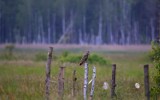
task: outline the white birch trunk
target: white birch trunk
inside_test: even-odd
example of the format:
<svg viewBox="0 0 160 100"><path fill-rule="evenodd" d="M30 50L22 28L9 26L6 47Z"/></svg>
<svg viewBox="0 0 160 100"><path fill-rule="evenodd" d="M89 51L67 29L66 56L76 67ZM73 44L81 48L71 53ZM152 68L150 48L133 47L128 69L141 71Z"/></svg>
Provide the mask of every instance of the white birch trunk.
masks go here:
<svg viewBox="0 0 160 100"><path fill-rule="evenodd" d="M65 26L65 31L64 32L58 41L58 44L63 43L66 41L65 38L67 36L69 36L70 39L71 35L70 37L71 33L73 33L73 29L74 19L74 17L72 13L71 14L70 22L66 28ZM68 40L67 39L67 41L68 41Z"/></svg>
<svg viewBox="0 0 160 100"><path fill-rule="evenodd" d="M48 43L51 43L51 30L49 22L48 23Z"/></svg>
<svg viewBox="0 0 160 100"><path fill-rule="evenodd" d="M84 14L83 19L83 33L84 37L83 35L84 39L83 39L85 43L87 43L87 39L86 36L87 38L86 31L86 18Z"/></svg>
<svg viewBox="0 0 160 100"><path fill-rule="evenodd" d="M120 28L121 36L120 42L123 46L125 43L125 37L124 33L125 35L124 30L124 26L121 24Z"/></svg>
<svg viewBox="0 0 160 100"><path fill-rule="evenodd" d="M153 41L155 39L154 32L155 34L154 28L155 30L154 26L154 22L152 18L150 22L151 32L151 40Z"/></svg>
<svg viewBox="0 0 160 100"><path fill-rule="evenodd" d="M122 21L120 23L121 23L121 30L120 28L121 32L122 40L122 45L126 44L125 43L125 22L122 22L127 20L125 19L127 18L126 15L125 5L126 7L125 2L124 0L123 0L121 5L122 7L123 13L122 17Z"/></svg>
<svg viewBox="0 0 160 100"><path fill-rule="evenodd" d="M81 30L79 28L79 44L82 45L83 45L82 34Z"/></svg>
<svg viewBox="0 0 160 100"><path fill-rule="evenodd" d="M114 44L113 38L112 25L109 25L109 29L110 39L110 43L113 44Z"/></svg>
<svg viewBox="0 0 160 100"><path fill-rule="evenodd" d="M128 32L127 41L128 46L130 43L130 32Z"/></svg>
<svg viewBox="0 0 160 100"><path fill-rule="evenodd" d="M84 68L84 91L83 92L84 96L84 100L87 100L87 94L88 82L88 63L85 63L84 66L85 70Z"/></svg>
<svg viewBox="0 0 160 100"><path fill-rule="evenodd" d="M95 84L96 72L96 67L93 67L93 72L92 79L92 83L90 95L90 100L93 100L93 96Z"/></svg>
<svg viewBox="0 0 160 100"><path fill-rule="evenodd" d="M138 44L138 38L137 37L138 31L137 27L138 27L136 22L134 22L133 31L134 36L134 40L135 44Z"/></svg>
<svg viewBox="0 0 160 100"><path fill-rule="evenodd" d="M64 34L66 29L64 28L66 28L65 25L66 24L65 21L65 9L63 5L62 10L62 34Z"/></svg>
<svg viewBox="0 0 160 100"><path fill-rule="evenodd" d="M56 43L56 26L55 28L56 20L56 15L53 15L53 43Z"/></svg>
<svg viewBox="0 0 160 100"><path fill-rule="evenodd" d="M98 36L96 37L97 39L96 40L96 44L102 44L102 16L100 12L99 17L99 23Z"/></svg>
<svg viewBox="0 0 160 100"><path fill-rule="evenodd" d="M71 26L69 34L68 32L69 36L69 40L71 44L73 42L75 37L74 38L73 29L74 21L73 23L74 19L73 12L71 10L70 14L70 18ZM72 42L72 40L73 40L73 41Z"/></svg>
<svg viewBox="0 0 160 100"><path fill-rule="evenodd" d="M40 43L44 43L44 37L43 24L43 20L42 16L38 16L38 32L40 35Z"/></svg>

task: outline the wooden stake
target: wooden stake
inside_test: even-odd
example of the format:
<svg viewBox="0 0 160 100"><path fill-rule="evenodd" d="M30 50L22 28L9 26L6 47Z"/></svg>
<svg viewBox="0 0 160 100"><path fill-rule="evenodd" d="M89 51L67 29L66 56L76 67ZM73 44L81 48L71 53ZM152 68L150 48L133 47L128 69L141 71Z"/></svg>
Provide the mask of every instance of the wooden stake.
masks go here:
<svg viewBox="0 0 160 100"><path fill-rule="evenodd" d="M64 68L66 67L61 66L63 67L60 67L59 75L58 80L58 94L61 100L62 98L63 100L63 96L64 86Z"/></svg>
<svg viewBox="0 0 160 100"><path fill-rule="evenodd" d="M147 98L147 100L150 100L150 96L149 85L149 66L148 65L144 65L144 77L145 91L145 95Z"/></svg>
<svg viewBox="0 0 160 100"><path fill-rule="evenodd" d="M49 46L48 57L46 65L46 78L45 82L46 92L46 100L49 100L49 93L50 79L51 65L52 56L53 48L54 47L50 47Z"/></svg>
<svg viewBox="0 0 160 100"><path fill-rule="evenodd" d="M116 74L116 64L113 64L112 67L112 76L111 85L112 83L111 90L111 98L112 98L117 95L115 93L116 82L115 84Z"/></svg>
<svg viewBox="0 0 160 100"><path fill-rule="evenodd" d="M90 100L93 100L93 96L95 83L96 73L96 67L93 67L93 71L92 80L92 85L90 95Z"/></svg>
<svg viewBox="0 0 160 100"><path fill-rule="evenodd" d="M76 77L76 70L74 70L73 73L73 85L72 89L73 87L72 92L72 96L75 97L76 95L76 88L75 87L77 78Z"/></svg>

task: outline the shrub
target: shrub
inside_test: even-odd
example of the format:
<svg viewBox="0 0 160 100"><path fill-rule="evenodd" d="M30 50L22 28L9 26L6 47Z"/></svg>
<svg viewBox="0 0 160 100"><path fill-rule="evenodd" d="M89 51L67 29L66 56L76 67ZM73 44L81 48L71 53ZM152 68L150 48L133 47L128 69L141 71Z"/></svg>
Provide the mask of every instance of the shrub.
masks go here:
<svg viewBox="0 0 160 100"><path fill-rule="evenodd" d="M160 96L160 45L158 43L154 42L152 42L152 49L150 57L151 57L153 63L156 70L156 73L154 77L153 76L154 83L155 81L155 87L154 85L151 89L151 95L154 99L158 99L156 98Z"/></svg>
<svg viewBox="0 0 160 100"><path fill-rule="evenodd" d="M89 62L93 64L97 64L104 65L109 64L109 61L108 61L103 57L96 54L91 54L88 60L89 60Z"/></svg>
<svg viewBox="0 0 160 100"><path fill-rule="evenodd" d="M80 61L81 57L80 55L74 54L69 54L66 56L63 55L65 53L62 53L62 57L61 55L59 59L59 60L63 62L65 62L78 63Z"/></svg>
<svg viewBox="0 0 160 100"><path fill-rule="evenodd" d="M65 51L63 54L62 52L62 54L59 58L60 61L64 62L79 63L81 59L82 55L80 54L68 54L70 53ZM97 64L104 65L109 64L109 61L107 60L103 57L99 55L95 54L91 54L90 56L89 54L88 62L91 64Z"/></svg>

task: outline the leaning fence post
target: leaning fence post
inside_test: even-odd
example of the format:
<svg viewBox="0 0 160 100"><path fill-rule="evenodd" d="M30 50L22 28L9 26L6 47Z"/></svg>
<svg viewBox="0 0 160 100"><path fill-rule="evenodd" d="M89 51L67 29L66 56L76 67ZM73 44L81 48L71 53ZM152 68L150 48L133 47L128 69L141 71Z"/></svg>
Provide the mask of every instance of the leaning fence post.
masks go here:
<svg viewBox="0 0 160 100"><path fill-rule="evenodd" d="M88 64L86 62L84 66L85 70L84 68L85 72L84 70L84 92L83 90L84 96L84 100L87 100L87 94L88 82Z"/></svg>
<svg viewBox="0 0 160 100"><path fill-rule="evenodd" d="M93 96L95 83L96 73L96 67L93 67L93 71L92 80L92 85L90 95L90 100L93 100Z"/></svg>
<svg viewBox="0 0 160 100"><path fill-rule="evenodd" d="M76 70L74 70L73 73L73 85L72 89L73 87L72 91L72 95L74 98L76 94L75 91L76 93L75 87L77 78L76 77Z"/></svg>
<svg viewBox="0 0 160 100"><path fill-rule="evenodd" d="M111 89L111 98L112 98L117 95L115 93L116 82L115 84L116 74L116 64L113 64L112 67L112 75L111 86L112 84Z"/></svg>
<svg viewBox="0 0 160 100"><path fill-rule="evenodd" d="M48 56L47 62L46 65L46 78L45 82L46 92L46 100L49 100L49 92L50 78L51 67L51 63L52 57L53 47L49 47Z"/></svg>
<svg viewBox="0 0 160 100"><path fill-rule="evenodd" d="M64 68L66 67L61 66L60 69L58 79L58 94L60 99L64 98L63 97L64 85Z"/></svg>
<svg viewBox="0 0 160 100"><path fill-rule="evenodd" d="M149 85L149 66L148 65L144 65L144 77L145 91L145 95L147 98L147 100L150 100L150 96Z"/></svg>

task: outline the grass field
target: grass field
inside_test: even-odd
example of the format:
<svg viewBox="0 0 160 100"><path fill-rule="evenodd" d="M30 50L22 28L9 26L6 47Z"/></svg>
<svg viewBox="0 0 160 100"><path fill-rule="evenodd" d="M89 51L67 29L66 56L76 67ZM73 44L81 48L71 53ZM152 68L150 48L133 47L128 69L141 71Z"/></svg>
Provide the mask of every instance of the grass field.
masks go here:
<svg viewBox="0 0 160 100"><path fill-rule="evenodd" d="M94 97L94 100L106 100L106 99L110 100L110 88L107 90L103 90L102 86L104 81L108 82L111 87L111 71L112 69L111 64L117 65L116 76L116 84L117 82L116 91L117 96L114 100L145 100L144 91L144 82L143 68L144 64L150 64L150 86L153 86L152 77L154 74L154 69L148 56L150 50L150 46L54 46L54 51L53 55L60 56L62 52L67 51L71 53L82 54L85 50L89 50L93 53L100 55L110 61L110 64L105 65L93 64L89 64L89 79L91 79L92 71L92 65L96 66L97 72L96 77ZM13 54L15 58L10 60L0 59L0 100L45 100L45 65L46 61L39 61L35 60L35 58L37 53L47 54L47 50L48 46L40 46L40 45L36 47L32 45L33 46L16 46L15 50L14 50ZM84 68L79 66L77 63L69 63L65 62L66 64L65 73L64 100L73 100L71 93L72 93L72 73L75 68L76 70L77 79L76 90L76 100L83 100L83 88ZM51 69L50 100L58 100L58 78L57 78L59 71L59 66L63 64L58 61L53 59ZM0 58L5 52L4 45L0 45ZM140 83L141 86L140 89L136 89L134 85L136 83ZM88 97L90 90L90 86L89 84Z"/></svg>

